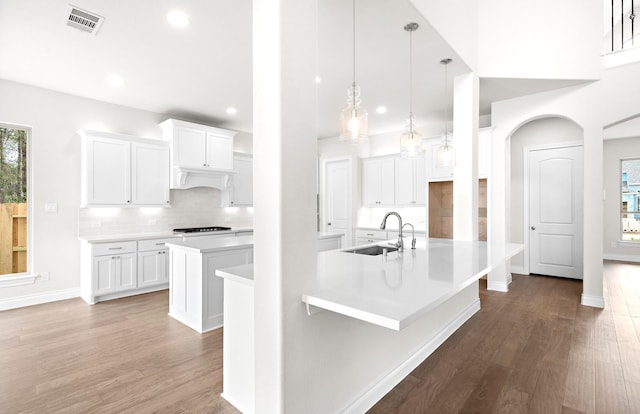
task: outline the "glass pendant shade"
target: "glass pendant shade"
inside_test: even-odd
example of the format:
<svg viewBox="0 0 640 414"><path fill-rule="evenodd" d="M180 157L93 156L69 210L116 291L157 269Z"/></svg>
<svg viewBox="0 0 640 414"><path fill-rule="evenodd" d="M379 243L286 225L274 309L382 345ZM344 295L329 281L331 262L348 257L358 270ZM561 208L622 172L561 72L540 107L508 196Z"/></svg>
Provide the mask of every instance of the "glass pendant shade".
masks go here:
<svg viewBox="0 0 640 414"><path fill-rule="evenodd" d="M451 167L455 166L455 151L454 146L450 145L449 140L445 137L443 144L439 148L437 153L436 164L437 168Z"/></svg>
<svg viewBox="0 0 640 414"><path fill-rule="evenodd" d="M419 155L423 152L423 140L421 134L415 130L415 120L412 113L411 115L405 131L400 138L401 156L406 158L415 157Z"/></svg>
<svg viewBox="0 0 640 414"><path fill-rule="evenodd" d="M366 110L361 107L360 91L360 87L354 83L348 90L347 106L341 111L340 118L340 141L347 143L357 144L363 141L367 140L368 120L368 114Z"/></svg>

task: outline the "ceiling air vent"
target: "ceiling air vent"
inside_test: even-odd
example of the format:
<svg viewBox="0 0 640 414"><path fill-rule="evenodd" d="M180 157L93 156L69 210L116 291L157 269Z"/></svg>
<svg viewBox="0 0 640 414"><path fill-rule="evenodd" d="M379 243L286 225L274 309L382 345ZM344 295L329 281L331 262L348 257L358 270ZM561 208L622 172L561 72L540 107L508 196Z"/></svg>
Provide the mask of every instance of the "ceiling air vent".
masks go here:
<svg viewBox="0 0 640 414"><path fill-rule="evenodd" d="M71 5L69 5L68 10L67 25L88 33L95 35L98 31L104 20L104 18L95 14Z"/></svg>

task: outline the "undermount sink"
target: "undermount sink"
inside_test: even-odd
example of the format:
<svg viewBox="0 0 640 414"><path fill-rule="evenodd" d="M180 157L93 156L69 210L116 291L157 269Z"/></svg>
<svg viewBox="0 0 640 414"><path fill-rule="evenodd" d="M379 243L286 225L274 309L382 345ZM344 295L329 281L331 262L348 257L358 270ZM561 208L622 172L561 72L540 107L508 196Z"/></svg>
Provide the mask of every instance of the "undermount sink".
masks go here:
<svg viewBox="0 0 640 414"><path fill-rule="evenodd" d="M384 246L374 245L376 246L361 247L348 250L344 250L344 252L358 254L362 254L369 255L373 256L383 254L386 250L387 254L389 252L397 251L399 249L394 246Z"/></svg>

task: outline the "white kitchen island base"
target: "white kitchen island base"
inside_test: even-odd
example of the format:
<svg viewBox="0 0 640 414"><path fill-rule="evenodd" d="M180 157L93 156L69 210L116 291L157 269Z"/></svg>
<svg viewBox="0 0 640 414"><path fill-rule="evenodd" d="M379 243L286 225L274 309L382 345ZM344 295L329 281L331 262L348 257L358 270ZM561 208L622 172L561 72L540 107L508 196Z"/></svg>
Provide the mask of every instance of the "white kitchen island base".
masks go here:
<svg viewBox="0 0 640 414"><path fill-rule="evenodd" d="M319 254L317 275L302 296L300 323L294 350L305 355L305 363L298 373L305 381L304 394L296 398L298 412L325 413L329 412L362 413L369 409L413 370L480 309L478 278L522 249L521 245L478 242L463 242L432 239L419 243L417 251L406 250L403 254L390 254L386 256L365 256L344 251L332 251ZM253 335L254 321L245 309L253 309L253 275L250 266L217 270L217 275L225 279L225 301L234 302L233 306L225 309L225 340L233 341L230 349L225 346L223 356L224 375L222 396L244 413L260 412L260 407L255 407L255 390L254 353L256 344ZM321 311L306 316L307 305ZM241 348L236 348L239 341L244 341Z"/></svg>
<svg viewBox="0 0 640 414"><path fill-rule="evenodd" d="M200 333L206 332L221 327L223 323L223 280L215 276L215 269L252 263L253 255L253 236L222 238L214 240L168 243L170 250L170 292L169 315Z"/></svg>

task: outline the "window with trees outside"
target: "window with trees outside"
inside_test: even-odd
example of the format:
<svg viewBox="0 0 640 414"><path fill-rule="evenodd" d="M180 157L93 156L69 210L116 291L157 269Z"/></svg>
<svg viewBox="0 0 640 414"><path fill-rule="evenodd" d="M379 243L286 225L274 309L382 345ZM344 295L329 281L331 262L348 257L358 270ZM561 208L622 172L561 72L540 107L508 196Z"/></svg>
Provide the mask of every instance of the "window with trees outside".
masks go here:
<svg viewBox="0 0 640 414"><path fill-rule="evenodd" d="M27 233L28 171L27 164L28 156L27 149L28 131L0 124L0 275L14 274L27 272L28 257L27 244Z"/></svg>
<svg viewBox="0 0 640 414"><path fill-rule="evenodd" d="M640 159L621 160L621 207L622 241L635 241L640 242Z"/></svg>

